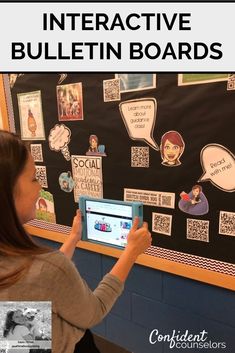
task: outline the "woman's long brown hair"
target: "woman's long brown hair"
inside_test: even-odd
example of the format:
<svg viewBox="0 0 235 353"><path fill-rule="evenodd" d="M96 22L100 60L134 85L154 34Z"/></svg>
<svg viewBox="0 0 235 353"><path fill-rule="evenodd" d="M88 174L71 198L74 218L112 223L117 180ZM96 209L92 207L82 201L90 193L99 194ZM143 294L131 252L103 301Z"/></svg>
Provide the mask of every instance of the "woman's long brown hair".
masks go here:
<svg viewBox="0 0 235 353"><path fill-rule="evenodd" d="M41 254L52 251L52 249L36 244L31 237L25 230L19 220L16 212L13 194L14 187L18 178L22 172L28 159L29 153L29 149L26 143L20 139L17 135L0 129L0 214L0 257L13 256L25 256L25 263L18 268L4 276L0 276L0 288L6 287L11 285L17 281L23 276L30 266L33 260L34 255Z"/></svg>

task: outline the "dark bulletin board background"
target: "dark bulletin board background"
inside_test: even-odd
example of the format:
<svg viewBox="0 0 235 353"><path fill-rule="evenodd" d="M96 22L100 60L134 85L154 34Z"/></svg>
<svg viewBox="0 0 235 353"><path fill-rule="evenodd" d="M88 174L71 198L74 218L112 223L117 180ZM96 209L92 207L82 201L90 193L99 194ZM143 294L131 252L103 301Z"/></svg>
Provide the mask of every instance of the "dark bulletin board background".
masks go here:
<svg viewBox="0 0 235 353"><path fill-rule="evenodd" d="M219 226L219 211L234 212L234 193L222 191L209 182L200 183L209 203L209 213L203 216L192 216L182 212L178 207L179 195L182 190L189 192L203 172L200 161L200 152L205 145L212 143L221 144L234 153L235 91L227 91L227 81L183 86L178 86L178 74L157 74L157 81L156 88L133 92L121 93L121 101L104 102L103 95L103 80L112 79L116 73L69 73L62 85L72 83L82 82L84 121L58 121L56 90L60 74L25 74L19 77L11 91L16 128L16 132L20 132L17 93L25 93L40 90L41 94L46 140L55 124L63 123L71 130L72 134L69 149L71 155L85 155L89 145L88 139L91 134L98 135L99 143L105 145L107 157L102 157L103 183L103 197L123 200L123 188L128 188L170 192L175 193L175 209L144 206L144 217L152 229L152 212L158 212L172 215L172 232L171 236L153 233L153 245L163 248L223 261L235 264L234 246L235 237L218 234ZM126 100L153 97L157 102L157 110L156 121L153 136L159 147L162 135L169 130L177 130L182 136L185 143L185 150L181 158L181 166L171 168L163 166L160 152L149 147L149 168L131 168L131 146L148 146L145 142L137 140L130 140L119 111L119 103ZM44 158L44 162L35 164L47 166L48 189L54 196L55 208L57 223L70 226L77 206L75 202L73 193L66 193L61 191L58 181L59 175L65 171L71 170L71 162L66 161L61 152L51 151L47 140L32 142L42 144ZM200 241L186 239L186 218L209 220L209 243Z"/></svg>

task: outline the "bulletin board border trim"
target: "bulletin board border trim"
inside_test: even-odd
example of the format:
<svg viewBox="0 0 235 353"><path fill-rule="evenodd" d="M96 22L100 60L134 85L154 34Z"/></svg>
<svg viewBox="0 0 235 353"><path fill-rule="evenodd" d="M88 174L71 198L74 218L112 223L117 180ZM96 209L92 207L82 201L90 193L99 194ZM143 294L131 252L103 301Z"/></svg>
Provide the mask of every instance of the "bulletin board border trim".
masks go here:
<svg viewBox="0 0 235 353"><path fill-rule="evenodd" d="M166 249L154 246L152 246L144 253L153 257L157 257L175 262L178 262L183 264L197 267L202 268L224 274L235 276L235 265L218 260L210 259L195 255L187 254L173 250ZM71 227L67 226L60 225L34 219L36 220L28 221L28 225L38 228L45 229L49 231L57 232L68 235L71 231Z"/></svg>
<svg viewBox="0 0 235 353"><path fill-rule="evenodd" d="M5 117L5 124L11 132L16 132L13 107L11 96L11 93L9 83L9 79L7 74L3 74L2 76L2 80L1 84L3 87L4 92L5 96L5 103L7 111L7 117ZM6 120L8 120L8 124L6 124Z"/></svg>
<svg viewBox="0 0 235 353"><path fill-rule="evenodd" d="M165 272L217 286L227 289L235 291L235 265L217 260L204 258L196 255L187 254L172 250L151 246L146 252L138 257L136 263L148 267ZM26 225L26 231L33 236L44 238L53 241L63 243L66 239L71 230L71 226L57 225L43 221L33 220ZM10 91L7 74L0 74L0 96L1 110L3 121L3 128L15 132L15 123ZM122 251L118 249L113 249L104 245L92 244L81 240L76 247L86 250L117 258L121 255Z"/></svg>

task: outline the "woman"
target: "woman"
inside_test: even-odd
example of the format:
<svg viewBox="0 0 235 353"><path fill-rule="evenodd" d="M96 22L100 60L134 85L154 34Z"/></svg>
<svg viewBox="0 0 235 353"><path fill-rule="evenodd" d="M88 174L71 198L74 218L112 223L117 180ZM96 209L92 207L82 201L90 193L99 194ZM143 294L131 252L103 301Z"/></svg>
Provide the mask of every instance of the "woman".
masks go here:
<svg viewBox="0 0 235 353"><path fill-rule="evenodd" d="M4 131L0 131L0 192L1 198L0 227L0 300L23 301L52 301L52 329L53 333L52 350L57 353L67 353L80 352L93 353L98 351L94 344L91 333L87 329L99 323L110 310L123 289L123 285L138 255L144 252L151 244L151 235L145 222L142 227L138 229L138 218L135 219L128 236L128 242L120 257L112 269L101 281L95 290L91 291L78 272L71 260L76 244L81 238L81 214L79 210L74 218L70 235L59 251L54 251L36 244L23 228L23 224L35 217L36 203L41 187L35 177L35 168L33 160L26 145L14 134Z"/></svg>
<svg viewBox="0 0 235 353"><path fill-rule="evenodd" d="M28 329L25 325L25 319L22 311L20 310L16 310L14 311L8 311L6 315L5 326L4 324L3 333L3 337L8 341L19 341L23 342L28 340L32 340L33 338L30 333ZM8 350L7 348L7 353L16 353L19 349L10 348ZM20 349L21 353L29 353L30 349Z"/></svg>

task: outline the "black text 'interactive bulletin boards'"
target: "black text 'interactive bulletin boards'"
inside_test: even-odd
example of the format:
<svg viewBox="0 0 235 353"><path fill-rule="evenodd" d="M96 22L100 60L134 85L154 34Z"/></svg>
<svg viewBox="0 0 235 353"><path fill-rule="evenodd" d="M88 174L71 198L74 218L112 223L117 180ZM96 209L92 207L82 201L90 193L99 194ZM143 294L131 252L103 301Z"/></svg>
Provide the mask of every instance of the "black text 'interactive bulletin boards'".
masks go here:
<svg viewBox="0 0 235 353"><path fill-rule="evenodd" d="M19 133L22 139L31 141L31 152L35 161L38 178L43 188L37 203L37 219L30 222L29 227L36 234L68 234L80 195L144 202L144 219L148 222L153 238L152 247L140 258L139 263L235 290L234 276L235 272L235 160L234 156L235 88L235 77L231 74L174 74L137 73L133 74L97 73L39 74L3 74L4 87L10 130ZM119 257L120 251L93 244L91 250Z"/></svg>

